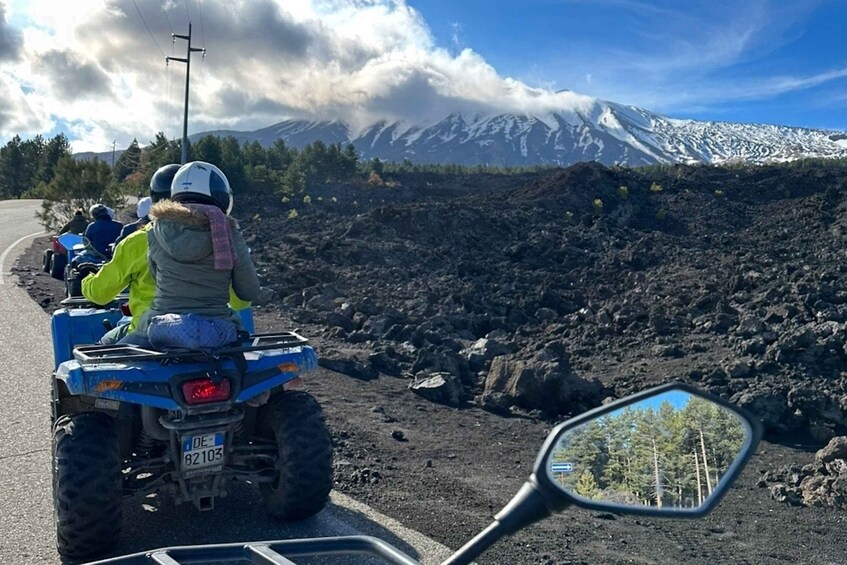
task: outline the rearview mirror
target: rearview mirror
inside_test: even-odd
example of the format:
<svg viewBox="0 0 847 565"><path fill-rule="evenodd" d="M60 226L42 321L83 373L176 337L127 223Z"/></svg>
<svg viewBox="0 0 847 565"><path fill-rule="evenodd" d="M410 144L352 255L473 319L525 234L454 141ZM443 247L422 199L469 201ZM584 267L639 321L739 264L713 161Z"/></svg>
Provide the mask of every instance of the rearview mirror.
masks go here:
<svg viewBox="0 0 847 565"><path fill-rule="evenodd" d="M551 496L563 497L582 507L633 514L701 516L714 507L739 473L761 438L761 427L758 421L725 401L684 385L666 385L594 410L560 425L550 436L536 463L535 475L541 490Z"/></svg>

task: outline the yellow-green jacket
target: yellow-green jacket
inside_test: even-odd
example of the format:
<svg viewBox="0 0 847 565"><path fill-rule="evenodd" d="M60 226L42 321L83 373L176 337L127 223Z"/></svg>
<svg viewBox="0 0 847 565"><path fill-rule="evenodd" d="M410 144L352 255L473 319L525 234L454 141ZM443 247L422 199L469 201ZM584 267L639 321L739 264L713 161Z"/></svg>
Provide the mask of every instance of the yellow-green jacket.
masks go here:
<svg viewBox="0 0 847 565"><path fill-rule="evenodd" d="M115 249L111 260L96 273L82 279L82 292L85 298L97 304L104 305L114 300L124 289L129 288L129 307L132 313L132 319L128 332L134 331L142 315L151 307L155 293L156 287L148 267L148 241L147 232L153 225L149 223L142 228L134 232L120 242ZM230 289L230 306L237 311L250 306L250 302L240 300Z"/></svg>

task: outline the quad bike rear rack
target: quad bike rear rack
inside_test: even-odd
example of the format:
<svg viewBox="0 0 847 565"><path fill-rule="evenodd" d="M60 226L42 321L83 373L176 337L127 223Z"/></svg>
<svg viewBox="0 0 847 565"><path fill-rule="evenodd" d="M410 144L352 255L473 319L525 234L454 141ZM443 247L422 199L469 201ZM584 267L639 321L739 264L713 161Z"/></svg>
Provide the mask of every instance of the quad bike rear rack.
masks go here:
<svg viewBox="0 0 847 565"><path fill-rule="evenodd" d="M252 334L238 345L226 347L210 351L185 350L159 351L128 344L100 345L89 345L79 346L73 349L74 358L82 365L93 365L107 363L112 363L146 361L205 360L211 356L216 357L225 357L246 352L298 348L309 344L309 340L293 332L272 332L274 333Z"/></svg>
<svg viewBox="0 0 847 565"><path fill-rule="evenodd" d="M289 558L300 557L349 556L354 555L366 556L377 559L381 562L399 565L419 565L421 564L398 549L375 537L358 535L353 536L314 538L273 541L187 546L163 548L90 563L87 565L179 565L211 563L246 563L276 565L297 565Z"/></svg>
<svg viewBox="0 0 847 565"><path fill-rule="evenodd" d="M96 305L89 300L81 296L68 297L60 301L60 306L68 309L77 308L90 308L94 307L101 308L117 308L122 304L128 302L129 296L126 292L115 297L115 299L104 305Z"/></svg>

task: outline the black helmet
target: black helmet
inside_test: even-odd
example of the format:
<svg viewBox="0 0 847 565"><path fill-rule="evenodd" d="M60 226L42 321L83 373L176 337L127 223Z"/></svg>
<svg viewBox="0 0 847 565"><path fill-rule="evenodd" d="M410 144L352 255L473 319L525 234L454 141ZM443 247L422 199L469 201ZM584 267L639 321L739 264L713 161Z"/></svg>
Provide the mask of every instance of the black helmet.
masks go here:
<svg viewBox="0 0 847 565"><path fill-rule="evenodd" d="M160 200L170 198L172 180L181 166L177 164L168 164L158 169L151 178L150 185L150 197L153 203L157 202Z"/></svg>
<svg viewBox="0 0 847 565"><path fill-rule="evenodd" d="M171 200L178 202L191 202L215 205L227 214L231 211L233 203L232 191L227 178L219 168L209 163L201 161L193 161L180 167L173 180L171 190Z"/></svg>
<svg viewBox="0 0 847 565"><path fill-rule="evenodd" d="M112 217L109 215L108 208L104 204L100 203L94 203L89 209L89 214L92 219L99 219L108 217Z"/></svg>

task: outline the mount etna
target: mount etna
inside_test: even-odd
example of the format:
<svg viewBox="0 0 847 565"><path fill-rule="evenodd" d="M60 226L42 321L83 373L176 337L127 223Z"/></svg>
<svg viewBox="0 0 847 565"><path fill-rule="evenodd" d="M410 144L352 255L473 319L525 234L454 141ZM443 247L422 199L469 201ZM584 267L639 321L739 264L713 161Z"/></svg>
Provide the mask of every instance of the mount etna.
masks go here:
<svg viewBox="0 0 847 565"><path fill-rule="evenodd" d="M234 137L242 143L255 141L266 147L278 140L299 149L313 142L352 144L363 159L378 158L385 161L439 164L482 165L508 167L541 165L564 166L586 161L632 166L660 163L707 164L782 162L806 158L847 156L847 133L787 126L675 119L643 109L570 93L562 102L568 105L542 112L508 112L490 108L465 110L430 121L418 121L383 119L356 127L344 120L312 119L290 119L253 131L216 130L193 134L189 138L192 143L208 135ZM105 160L113 158L110 153L78 153L78 158L98 157Z"/></svg>

